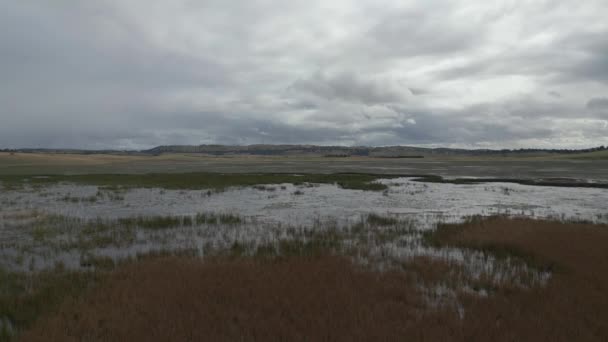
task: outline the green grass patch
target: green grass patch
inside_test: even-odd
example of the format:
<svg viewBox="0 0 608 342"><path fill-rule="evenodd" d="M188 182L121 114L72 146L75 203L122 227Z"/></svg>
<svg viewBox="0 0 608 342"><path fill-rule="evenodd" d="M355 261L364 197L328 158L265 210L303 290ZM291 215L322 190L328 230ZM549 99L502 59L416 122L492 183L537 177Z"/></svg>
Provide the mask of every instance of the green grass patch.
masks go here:
<svg viewBox="0 0 608 342"><path fill-rule="evenodd" d="M193 221L198 225L209 224L223 224L232 225L239 224L243 222L242 218L236 215L228 213L221 214L209 213L200 213L195 216Z"/></svg>
<svg viewBox="0 0 608 342"><path fill-rule="evenodd" d="M0 341L9 341L16 337L15 335L31 326L40 316L50 313L68 298L75 298L81 295L88 289L97 284L100 278L98 273L90 272L77 272L67 271L61 268L39 273L31 274L12 272L0 269L0 319L4 318L12 326L13 332L6 329L0 334Z"/></svg>
<svg viewBox="0 0 608 342"><path fill-rule="evenodd" d="M147 229L162 229L173 228L182 226L184 221L182 217L172 216L164 216L146 217L140 216L138 217L134 217L122 218L118 219L118 224L128 228L132 228L137 227Z"/></svg>
<svg viewBox="0 0 608 342"><path fill-rule="evenodd" d="M608 188L608 183L589 183L574 179L562 178L534 179L495 178L460 178L446 179L440 176L430 175L425 175L421 176L415 176L413 181L429 183L456 184L472 184L495 183L511 183L534 186L572 187L591 188Z"/></svg>
<svg viewBox="0 0 608 342"><path fill-rule="evenodd" d="M0 181L6 189L17 189L26 186L38 187L64 182L85 185L95 185L101 187L105 190L120 190L128 188L152 188L175 189L208 189L218 191L222 191L230 187L257 186L264 184L277 184L288 183L299 184L308 183L335 184L346 189L377 191L385 190L388 186L374 182L380 178L390 178L391 176L363 174L305 174L301 175L291 174L231 174L209 173L185 173L179 174L163 173L161 174L96 174L74 175L29 176L19 175L0 175Z"/></svg>
<svg viewBox="0 0 608 342"><path fill-rule="evenodd" d="M35 226L30 232L31 235L35 242L41 242L47 239L55 237L57 235L57 231L55 229L45 226Z"/></svg>
<svg viewBox="0 0 608 342"><path fill-rule="evenodd" d="M608 160L608 150L603 150L605 151L597 151L591 152L564 156L564 158L572 159L576 159L597 160Z"/></svg>
<svg viewBox="0 0 608 342"><path fill-rule="evenodd" d="M399 222L397 218L387 216L383 216L376 214L372 213L367 216L366 220L368 224L375 226L385 226L394 225L398 223Z"/></svg>

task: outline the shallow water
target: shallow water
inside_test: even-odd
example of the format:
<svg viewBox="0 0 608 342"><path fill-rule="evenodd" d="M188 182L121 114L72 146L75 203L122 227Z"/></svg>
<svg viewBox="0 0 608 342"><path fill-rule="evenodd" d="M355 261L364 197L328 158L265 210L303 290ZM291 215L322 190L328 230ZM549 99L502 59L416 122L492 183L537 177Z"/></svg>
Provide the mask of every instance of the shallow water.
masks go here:
<svg viewBox="0 0 608 342"><path fill-rule="evenodd" d="M308 232L334 228L345 231L362 222L371 213L394 216L413 230L386 241L372 239L361 246L361 241L348 241L364 251L356 258L362 263L385 267L387 261L401 261L416 257L427 257L450 261L461 265L473 279L488 275L497 282L508 280L522 285L543 284L550 278L549 274L528 269L523 265L506 261L497 262L492 257L479 252L449 248L438 249L425 246L418 231L432 228L439 222L457 222L468 216L503 214L541 218L608 222L608 189L543 187L506 183L473 184L467 185L414 182L409 178L380 180L390 188L383 192L342 189L335 185L309 184L298 186L283 184L230 189L220 193L198 190L135 189L120 191L108 191L97 187L62 184L39 189L10 190L0 193L0 266L15 270L32 271L51 268L58 264L70 268L86 268L90 257L107 257L115 261L154 251L194 250L201 257L212 251L229 249L236 243L248 246L253 252L258 246L271 245L285 239L306 239ZM125 230L115 219L136 216L193 216L199 213L232 213L244 219L239 224L198 224L158 230L141 229ZM111 228L100 233L82 234L83 226L98 219ZM63 221L53 224L43 220L50 214L61 215ZM89 245L89 240L100 241L110 238L110 242ZM46 223L36 225L37 219Z"/></svg>
<svg viewBox="0 0 608 342"><path fill-rule="evenodd" d="M111 191L92 186L61 184L38 189L0 191L0 269L24 272L35 272L58 267L79 270L89 270L104 266L96 261L115 263L147 253L188 251L203 258L218 251L226 251L240 245L246 255L253 255L262 247L272 246L279 253L283 241L311 241L312 233L332 229L340 234L343 251L361 265L380 271L402 267L414 258L426 258L450 264L447 280L430 286L420 284L430 306L454 306L461 317L465 314L457 295L463 291L483 297L491 295L495 285L504 284L524 288L543 286L552 278L549 272L531 268L517 259L498 259L480 251L455 248L435 248L423 243L423 232L443 222L458 222L469 216L502 214L540 218L550 218L608 223L608 189L529 186L509 183L467 184L421 183L408 178L379 180L388 186L388 190L381 192L350 190L327 184L307 184L299 186L285 184L235 188L219 193L202 190L135 189ZM198 213L230 213L243 219L236 223L198 223L153 229L122 226L120 218L163 216L195 218ZM397 218L398 222L388 226L372 226L366 216L373 213ZM11 321L0 316L0 329L12 330ZM382 239L382 231L397 228L398 233ZM363 233L357 236L351 232L360 228ZM103 229L94 231L96 221Z"/></svg>
<svg viewBox="0 0 608 342"><path fill-rule="evenodd" d="M68 216L86 218L113 218L134 216L167 215L193 215L200 212L226 212L254 218L261 222L294 225L310 225L319 220L333 219L342 222L353 222L363 215L371 213L387 214L415 219L421 228L428 228L437 222L456 221L466 216L502 214L521 215L539 218L550 217L598 222L607 222L608 189L549 187L530 186L508 183L496 183L464 185L415 182L407 178L380 180L389 186L389 191L379 192L343 189L334 185L322 184L296 187L290 184L268 185L264 191L253 187L231 189L225 192L208 194L206 190L133 189L120 194L117 200L104 195L95 197L99 189L95 186L78 186L66 184L48 187L41 191L10 191L0 194L0 203L3 209L36 210Z"/></svg>

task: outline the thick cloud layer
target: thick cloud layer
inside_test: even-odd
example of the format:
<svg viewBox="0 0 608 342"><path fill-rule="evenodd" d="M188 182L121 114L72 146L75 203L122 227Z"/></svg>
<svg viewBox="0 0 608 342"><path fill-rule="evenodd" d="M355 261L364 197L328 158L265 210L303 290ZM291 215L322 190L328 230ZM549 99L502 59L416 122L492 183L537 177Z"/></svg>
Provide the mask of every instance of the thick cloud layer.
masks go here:
<svg viewBox="0 0 608 342"><path fill-rule="evenodd" d="M575 2L567 0L509 1L310 1L226 0L182 1L110 0L91 1L45 0L18 1L0 0L0 147L145 148L163 144L207 144L298 143L354 145L389 145L400 144L462 147L517 148L521 147L574 148L608 145L608 5L605 0Z"/></svg>

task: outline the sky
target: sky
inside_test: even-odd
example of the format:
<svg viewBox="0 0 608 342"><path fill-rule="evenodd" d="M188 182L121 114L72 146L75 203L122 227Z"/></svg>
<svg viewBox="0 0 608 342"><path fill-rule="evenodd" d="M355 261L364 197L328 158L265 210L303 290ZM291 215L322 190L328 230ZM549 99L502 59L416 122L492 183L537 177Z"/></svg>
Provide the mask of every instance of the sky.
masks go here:
<svg viewBox="0 0 608 342"><path fill-rule="evenodd" d="M608 144L608 0L497 1L317 0L298 1L242 0L95 0L0 0L0 148L28 148L141 149L170 144L303 144L365 146L407 145L471 148L583 148Z"/></svg>

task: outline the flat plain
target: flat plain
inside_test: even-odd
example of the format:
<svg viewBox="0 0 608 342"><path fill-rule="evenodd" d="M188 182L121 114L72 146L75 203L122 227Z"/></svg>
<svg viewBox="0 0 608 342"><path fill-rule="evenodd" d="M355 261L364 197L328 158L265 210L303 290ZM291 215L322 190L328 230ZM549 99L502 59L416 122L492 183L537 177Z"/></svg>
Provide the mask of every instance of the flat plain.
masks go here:
<svg viewBox="0 0 608 342"><path fill-rule="evenodd" d="M603 151L576 155L562 155L531 157L454 157L398 158L348 157L343 158L312 156L217 156L190 154L163 154L158 156L83 154L11 153L0 152L0 174L94 174L113 173L117 174L209 172L222 173L345 173L350 172L376 174L419 175L435 175L453 177L516 178L569 178L608 181L608 153Z"/></svg>

